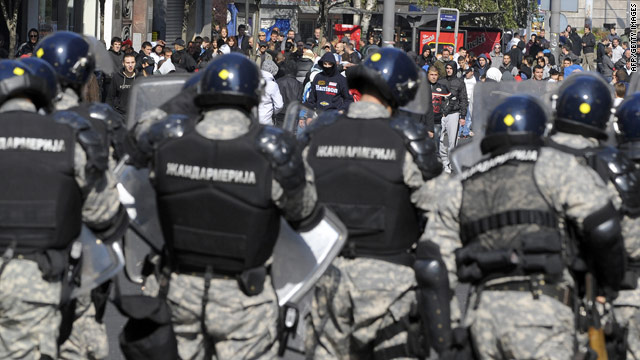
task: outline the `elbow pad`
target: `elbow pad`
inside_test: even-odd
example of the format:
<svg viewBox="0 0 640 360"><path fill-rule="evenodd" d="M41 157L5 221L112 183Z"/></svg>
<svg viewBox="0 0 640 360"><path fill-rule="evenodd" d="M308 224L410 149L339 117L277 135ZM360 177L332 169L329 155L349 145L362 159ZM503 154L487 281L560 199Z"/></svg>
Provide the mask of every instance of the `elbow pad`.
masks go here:
<svg viewBox="0 0 640 360"><path fill-rule="evenodd" d="M442 173L443 168L436 154L436 145L433 139L429 138L427 128L422 124L406 116L397 116L392 119L391 124L392 128L398 132L403 138L407 149L413 157L416 164L420 170L425 181L436 177Z"/></svg>
<svg viewBox="0 0 640 360"><path fill-rule="evenodd" d="M266 159L270 162L274 178L280 184L287 195L303 190L306 183L306 172L300 148L296 140L293 136L278 128L265 126L257 137L257 147Z"/></svg>

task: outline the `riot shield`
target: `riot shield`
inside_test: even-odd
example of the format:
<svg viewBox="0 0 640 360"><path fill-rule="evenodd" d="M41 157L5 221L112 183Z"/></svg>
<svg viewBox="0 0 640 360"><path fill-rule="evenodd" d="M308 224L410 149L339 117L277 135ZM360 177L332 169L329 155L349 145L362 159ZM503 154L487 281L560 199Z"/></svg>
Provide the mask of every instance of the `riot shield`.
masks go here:
<svg viewBox="0 0 640 360"><path fill-rule="evenodd" d="M112 278L124 267L124 259L121 247L117 241L110 244L106 244L96 237L89 228L83 225L79 237L74 245L81 244L81 285L72 289L71 294L71 298L75 298L81 295L87 294L93 289Z"/></svg>
<svg viewBox="0 0 640 360"><path fill-rule="evenodd" d="M432 110L432 99L431 88L427 78L427 75L425 71L419 70L419 88L414 99L399 109L412 113L422 115Z"/></svg>
<svg viewBox="0 0 640 360"><path fill-rule="evenodd" d="M110 75L118 71L118 68L109 54L104 44L94 37L88 35L84 35L84 39L89 45L91 54L93 54L95 61L95 69L104 73Z"/></svg>
<svg viewBox="0 0 640 360"><path fill-rule="evenodd" d="M136 79L129 96L127 127L131 130L144 112L158 107L180 93L184 85L193 75L191 74L169 74L161 76L154 76Z"/></svg>
<svg viewBox="0 0 640 360"><path fill-rule="evenodd" d="M323 219L311 230L299 233L293 231L286 221L281 220L281 230L274 249L271 273L280 306L299 302L318 280L341 250L347 238L347 228L332 211L325 208Z"/></svg>
<svg viewBox="0 0 640 360"><path fill-rule="evenodd" d="M472 125L475 135L471 142L459 146L452 150L451 155L451 161L454 171L459 174L464 170L487 157L483 155L480 149L480 143L484 135L487 121L490 115L497 105L505 99L513 95L529 95L533 96L542 102L550 118L552 111L552 95L557 91L558 83L550 83L546 81L539 81L529 80L520 82L478 82L474 89L472 112Z"/></svg>
<svg viewBox="0 0 640 360"><path fill-rule="evenodd" d="M640 92L640 76L636 75L631 77L631 81L628 88L626 92L627 96L633 94L637 92Z"/></svg>
<svg viewBox="0 0 640 360"><path fill-rule="evenodd" d="M317 118L318 115L315 110L297 101L295 101L290 103L286 110L283 126L283 130L296 134Z"/></svg>

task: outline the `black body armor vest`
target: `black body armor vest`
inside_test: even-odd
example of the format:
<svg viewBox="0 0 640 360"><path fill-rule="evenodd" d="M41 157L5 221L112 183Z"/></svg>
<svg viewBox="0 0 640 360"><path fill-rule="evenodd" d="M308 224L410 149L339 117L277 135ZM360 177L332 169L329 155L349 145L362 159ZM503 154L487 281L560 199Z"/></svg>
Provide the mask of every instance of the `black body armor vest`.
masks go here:
<svg viewBox="0 0 640 360"><path fill-rule="evenodd" d="M253 125L248 133L238 138L229 140L209 140L193 130L181 137L167 140L157 150L154 164L158 209L164 237L175 262L179 265L201 267L212 266L213 270L220 273L236 274L264 264L271 255L278 235L280 222L279 213L271 198L272 171L269 162L258 150L256 139L262 126Z"/></svg>
<svg viewBox="0 0 640 360"><path fill-rule="evenodd" d="M79 235L81 226L81 214L83 201L81 191L75 179L74 163L75 143L76 139L74 129L67 125L57 123L49 117L27 112L4 112L0 117L0 168L2 172L0 179L0 248L5 248L15 241L19 253L27 253L50 249L64 249Z"/></svg>
<svg viewBox="0 0 640 360"><path fill-rule="evenodd" d="M553 208L546 201L534 181L534 168L538 153L537 149L520 149L507 152L476 164L469 170L462 173L463 183L462 205L460 211L460 225L461 237L464 247L455 252L460 281L476 283L499 277L511 275L542 274L552 277L560 277L564 268L564 262L562 256L562 238L558 229L557 217Z"/></svg>
<svg viewBox="0 0 640 360"><path fill-rule="evenodd" d="M418 214L410 200L410 190L403 181L403 167L406 152L405 141L400 132L391 128L391 119L357 119L341 117L326 126L317 128L310 133L308 161L314 171L319 202L331 208L340 218L348 228L349 238L342 255L382 257L406 252L419 238Z"/></svg>

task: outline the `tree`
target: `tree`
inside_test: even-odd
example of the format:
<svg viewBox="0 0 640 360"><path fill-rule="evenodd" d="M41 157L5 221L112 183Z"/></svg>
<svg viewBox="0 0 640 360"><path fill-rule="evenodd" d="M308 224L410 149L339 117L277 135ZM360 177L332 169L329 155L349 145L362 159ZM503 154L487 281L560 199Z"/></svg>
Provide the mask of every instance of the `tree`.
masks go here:
<svg viewBox="0 0 640 360"><path fill-rule="evenodd" d="M361 39L367 40L368 30L369 30L370 22L372 15L370 12L373 11L377 5L377 1L375 0L366 0L365 5L365 10L369 12L365 13L362 18L361 29Z"/></svg>
<svg viewBox="0 0 640 360"><path fill-rule="evenodd" d="M452 8L456 8L463 12L477 13L488 12L498 12L498 14L491 16L477 16L466 22L466 25L506 28L523 28L527 26L528 19L537 12L537 1L533 0L419 0L420 4L426 6L432 6Z"/></svg>
<svg viewBox="0 0 640 360"><path fill-rule="evenodd" d="M0 0L0 7L8 29L9 31L9 40L10 44L9 49L9 56L13 57L15 53L17 34L17 28L18 14L22 0Z"/></svg>
<svg viewBox="0 0 640 360"><path fill-rule="evenodd" d="M222 29L222 27L226 27L227 21L227 6L229 2L228 0L212 0L212 4L214 11L214 24L219 25Z"/></svg>
<svg viewBox="0 0 640 360"><path fill-rule="evenodd" d="M329 11L333 8L339 5L350 3L350 0L319 0L318 2L319 12L317 20L317 27L320 27L325 34L329 32L327 27L328 23ZM356 0L354 1L360 1Z"/></svg>

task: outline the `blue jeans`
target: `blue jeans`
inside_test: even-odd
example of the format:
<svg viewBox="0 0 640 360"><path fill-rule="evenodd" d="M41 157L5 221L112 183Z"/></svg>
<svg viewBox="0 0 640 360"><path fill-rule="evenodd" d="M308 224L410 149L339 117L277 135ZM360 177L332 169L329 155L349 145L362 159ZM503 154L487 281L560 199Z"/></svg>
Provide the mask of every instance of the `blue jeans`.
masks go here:
<svg viewBox="0 0 640 360"><path fill-rule="evenodd" d="M461 136L468 136L470 135L471 123L472 125L471 114L469 110L468 109L465 119L465 125L461 127L460 132L461 132Z"/></svg>

